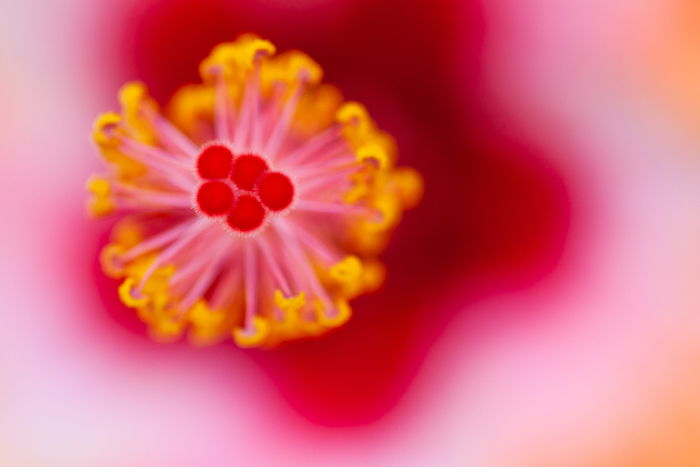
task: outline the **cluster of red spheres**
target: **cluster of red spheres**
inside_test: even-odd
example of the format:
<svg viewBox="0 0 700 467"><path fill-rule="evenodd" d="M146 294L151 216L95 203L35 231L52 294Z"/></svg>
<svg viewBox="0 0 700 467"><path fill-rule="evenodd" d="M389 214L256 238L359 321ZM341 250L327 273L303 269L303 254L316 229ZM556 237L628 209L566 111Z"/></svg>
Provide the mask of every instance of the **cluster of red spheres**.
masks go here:
<svg viewBox="0 0 700 467"><path fill-rule="evenodd" d="M202 149L197 160L197 172L204 182L199 186L196 196L197 209L203 214L210 217L226 217L227 224L234 230L240 232L251 232L260 227L270 213L282 211L291 205L294 195L294 187L288 176L280 172L270 170L265 160L257 155L248 153L235 155L230 148L222 144L209 144Z"/></svg>

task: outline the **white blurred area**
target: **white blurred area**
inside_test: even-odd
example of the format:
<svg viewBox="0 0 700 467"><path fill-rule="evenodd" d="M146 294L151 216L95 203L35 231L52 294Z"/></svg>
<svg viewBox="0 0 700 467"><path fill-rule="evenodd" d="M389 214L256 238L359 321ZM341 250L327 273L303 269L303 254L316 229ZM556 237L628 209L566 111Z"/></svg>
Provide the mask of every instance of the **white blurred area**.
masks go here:
<svg viewBox="0 0 700 467"><path fill-rule="evenodd" d="M674 119L673 110L659 106L635 77L664 2L483 1L487 29L484 83L505 124L545 149L563 173L572 199L572 223L567 249L556 272L532 288L478 303L456 318L429 355L412 388L392 414L368 427L333 429L314 426L292 411L260 370L239 353L220 358L228 349L155 348L105 320L91 317L101 304L93 290L80 294L66 286L75 270L71 255L91 255L95 249L62 251L64 235L89 236L96 229L82 214L84 178L98 166L86 137L94 116L114 104L103 100L119 84L84 73L92 57L81 54L81 44L91 39L85 25L100 3L83 0L0 2L0 99L0 206L4 227L0 229L0 406L0 464L11 466L347 465L564 466L691 466L700 454L700 398L695 394L700 366L700 286L700 151L694 134ZM435 306L461 307L458 291ZM504 320L515 308L529 319ZM236 373L238 383L222 382L222 374Z"/></svg>

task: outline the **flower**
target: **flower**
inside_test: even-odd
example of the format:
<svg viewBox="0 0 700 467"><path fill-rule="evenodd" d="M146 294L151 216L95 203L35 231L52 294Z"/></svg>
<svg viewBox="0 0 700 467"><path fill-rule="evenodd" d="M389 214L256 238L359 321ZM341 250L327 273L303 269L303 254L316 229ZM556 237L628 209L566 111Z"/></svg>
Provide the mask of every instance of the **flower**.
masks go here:
<svg viewBox="0 0 700 467"><path fill-rule="evenodd" d="M104 272L112 277L124 279L118 293L125 305L135 308L155 339L171 340L186 332L194 343L213 343L230 334L240 347L271 346L286 340L319 335L346 322L351 314L350 299L380 287L385 271L376 258L404 211L418 202L422 189L421 177L412 169L396 167L396 145L390 135L378 129L363 105L344 101L338 89L322 82L322 68L302 52L292 51L276 55L274 44L253 35L243 35L233 42L218 45L199 66L203 84L184 86L174 95L164 118L142 84L128 83L120 91L121 113L105 113L96 120L93 138L108 166L107 174L89 179L89 212L95 216L124 212L100 258Z"/></svg>

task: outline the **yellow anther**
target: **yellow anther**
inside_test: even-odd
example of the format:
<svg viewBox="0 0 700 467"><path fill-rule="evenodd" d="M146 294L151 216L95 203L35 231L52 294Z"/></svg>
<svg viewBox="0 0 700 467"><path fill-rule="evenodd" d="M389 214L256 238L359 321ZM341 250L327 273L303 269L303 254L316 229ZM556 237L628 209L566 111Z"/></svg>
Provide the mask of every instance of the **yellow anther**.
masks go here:
<svg viewBox="0 0 700 467"><path fill-rule="evenodd" d="M317 313L318 320L321 325L329 328L333 328L341 326L349 320L352 314L351 306L344 300L339 300L335 303L335 307L331 310L328 310L326 305L322 301L318 299L314 301L314 307Z"/></svg>
<svg viewBox="0 0 700 467"><path fill-rule="evenodd" d="M239 37L236 41L220 44L214 48L210 54L200 65L200 74L204 80L210 80L219 73L226 78L230 78L243 73L252 68L253 64L263 57L274 54L276 50L275 46L271 42L249 34Z"/></svg>
<svg viewBox="0 0 700 467"><path fill-rule="evenodd" d="M112 243L105 246L101 251L99 259L102 268L106 275L112 278L120 278L124 276L124 266L119 259L119 256L124 253L124 248L121 244Z"/></svg>
<svg viewBox="0 0 700 467"><path fill-rule="evenodd" d="M146 87L142 82L133 81L135 82L128 82L121 87L118 93L118 98L124 112L128 116L136 115L144 103L149 100Z"/></svg>
<svg viewBox="0 0 700 467"><path fill-rule="evenodd" d="M306 313L299 317L301 318L295 323L297 326L297 336L302 337L317 336L326 331L327 327L321 324L321 314L319 310L323 305L318 305L319 300L315 299L313 303L311 313Z"/></svg>
<svg viewBox="0 0 700 467"><path fill-rule="evenodd" d="M173 124L184 132L189 136L196 140L200 137L202 127L206 127L213 119L215 103L215 88L211 85L188 85L179 89L172 98L168 107L168 115ZM238 98L240 94L240 87L228 87L227 90L234 100Z"/></svg>
<svg viewBox="0 0 700 467"><path fill-rule="evenodd" d="M157 105L149 96L145 85L140 82L130 82L123 85L119 91L119 101L122 107L122 111L126 121L137 133L145 131L143 119L145 118L144 111L148 110L157 111Z"/></svg>
<svg viewBox="0 0 700 467"><path fill-rule="evenodd" d="M364 263L362 278L364 292L372 292L377 290L382 284L386 276L386 268L380 261L372 261Z"/></svg>
<svg viewBox="0 0 700 467"><path fill-rule="evenodd" d="M137 280L140 280L148 269L157 256L157 253L150 253L138 257L125 266L125 271L126 275L133 277Z"/></svg>
<svg viewBox="0 0 700 467"><path fill-rule="evenodd" d="M147 294L157 296L163 295L167 297L168 296L169 282L169 278L174 274L175 270L174 266L165 266L157 269L145 283L143 289Z"/></svg>
<svg viewBox="0 0 700 467"><path fill-rule="evenodd" d="M265 56L273 55L276 51L276 47L269 41L252 34L244 34L233 43L238 47L237 60L240 65L250 65L261 58Z"/></svg>
<svg viewBox="0 0 700 467"><path fill-rule="evenodd" d="M149 294L151 298L150 304L159 316L169 315L172 314L172 310L169 313L168 306L171 302L171 298L168 294L166 289L162 288L163 289L155 290Z"/></svg>
<svg viewBox="0 0 700 467"><path fill-rule="evenodd" d="M129 136L137 140L146 144L153 144L157 141L153 130L151 117L158 112L158 106L154 100L149 97L146 87L142 82L129 82L122 86L119 92L119 100L122 107L122 111L128 131Z"/></svg>
<svg viewBox="0 0 700 467"><path fill-rule="evenodd" d="M390 182L401 201L401 204L404 209L409 209L417 205L421 198L423 193L423 179L417 171L410 168L402 167L392 171L390 177Z"/></svg>
<svg viewBox="0 0 700 467"><path fill-rule="evenodd" d="M360 279L363 271L362 263L358 257L351 255L345 257L345 258L332 266L329 271L331 277L342 284L354 284Z"/></svg>
<svg viewBox="0 0 700 467"><path fill-rule="evenodd" d="M289 297L285 297L283 293L279 290L274 291L274 301L276 306L287 314L295 313L303 307L306 303L305 295L303 291L298 294L294 296Z"/></svg>
<svg viewBox="0 0 700 467"><path fill-rule="evenodd" d="M208 304L203 300L198 300L191 309L188 316L193 325L203 328L212 328L220 326L223 322L225 317L223 312L209 308Z"/></svg>
<svg viewBox="0 0 700 467"><path fill-rule="evenodd" d="M186 325L185 314L180 309L173 305L171 298L164 291L151 294L147 294L150 300L147 304L137 307L138 316L149 325L149 333L152 338L160 342L171 342L181 336Z"/></svg>
<svg viewBox="0 0 700 467"><path fill-rule="evenodd" d="M88 180L86 184L86 189L94 195L99 198L103 198L108 197L111 193L111 186L108 180L102 177L92 175Z"/></svg>
<svg viewBox="0 0 700 467"><path fill-rule="evenodd" d="M149 327L149 333L154 340L165 343L174 341L182 335L187 323L175 310L162 311L155 311Z"/></svg>
<svg viewBox="0 0 700 467"><path fill-rule="evenodd" d="M360 162L371 161L375 161L381 170L389 167L389 157L385 149L380 145L376 143L367 143L357 149L356 154L357 160Z"/></svg>
<svg viewBox="0 0 700 467"><path fill-rule="evenodd" d="M280 63L281 71L279 77L283 80L289 82L294 82L300 80L310 84L316 84L320 82L323 75L323 71L319 64L302 52L298 51L288 51L278 57L278 62Z"/></svg>
<svg viewBox="0 0 700 467"><path fill-rule="evenodd" d="M158 342L164 343L173 342L182 335L185 327L185 322L170 318L163 318L154 322L149 329L149 333L152 338Z"/></svg>
<svg viewBox="0 0 700 467"><path fill-rule="evenodd" d="M132 218L127 217L118 222L115 226L110 237L113 242L121 246L125 249L135 246L143 240L144 236L142 226L139 222Z"/></svg>
<svg viewBox="0 0 700 467"><path fill-rule="evenodd" d="M140 307L144 306L149 302L149 298L146 294L139 297L135 297L133 293L136 282L133 277L127 277L119 287L118 291L121 301L126 305L130 307Z"/></svg>
<svg viewBox="0 0 700 467"><path fill-rule="evenodd" d="M115 132L121 121L121 117L117 114L113 112L108 112L100 115L95 121L93 125L93 131L92 136L94 141L100 146L104 146L112 144L116 141L115 136Z"/></svg>
<svg viewBox="0 0 700 467"><path fill-rule="evenodd" d="M115 206L114 202L110 199L100 198L93 198L88 200L87 207L88 214L92 217L95 218L103 217L112 213L115 211Z"/></svg>
<svg viewBox="0 0 700 467"><path fill-rule="evenodd" d="M115 207L114 201L111 198L111 187L109 181L101 177L93 176L88 181L86 184L87 189L92 195L87 204L89 214L94 217L99 217L113 212Z"/></svg>
<svg viewBox="0 0 700 467"><path fill-rule="evenodd" d="M390 194L386 193L382 193L374 199L372 205L379 213L379 218L375 221L371 221L367 223L368 228L372 230L385 230L394 226L398 221L400 217L401 208L396 198Z"/></svg>
<svg viewBox="0 0 700 467"><path fill-rule="evenodd" d="M334 86L326 84L320 84L320 85L307 88L301 97L294 115L292 122L293 129L303 137L309 138L321 131L325 130L334 123L336 111L343 102L342 93Z"/></svg>
<svg viewBox="0 0 700 467"><path fill-rule="evenodd" d="M343 200L348 204L352 204L366 197L370 192L370 184L359 174L354 174L351 178L352 185L348 190L343 196Z"/></svg>
<svg viewBox="0 0 700 467"><path fill-rule="evenodd" d="M253 319L253 328L252 333L244 328L237 327L232 331L233 338L237 345L243 348L257 347L263 344L267 338L270 332L270 325L267 320L259 316L255 316Z"/></svg>
<svg viewBox="0 0 700 467"><path fill-rule="evenodd" d="M336 114L336 119L339 123L353 126L363 130L369 129L371 126L371 119L365 106L356 102L349 101L342 105L338 110Z"/></svg>

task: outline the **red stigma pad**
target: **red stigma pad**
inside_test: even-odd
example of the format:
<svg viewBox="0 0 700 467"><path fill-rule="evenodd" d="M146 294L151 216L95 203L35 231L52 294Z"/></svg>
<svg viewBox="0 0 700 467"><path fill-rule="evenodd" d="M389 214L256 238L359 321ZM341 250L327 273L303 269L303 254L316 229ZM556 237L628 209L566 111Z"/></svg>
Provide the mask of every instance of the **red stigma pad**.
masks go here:
<svg viewBox="0 0 700 467"><path fill-rule="evenodd" d="M267 208L273 211L280 211L286 209L292 202L294 195L294 187L289 177L284 174L277 172L268 172L261 177L257 185L257 191L262 202Z"/></svg>
<svg viewBox="0 0 700 467"><path fill-rule="evenodd" d="M229 148L220 144L213 144L204 148L199 155L197 161L197 170L200 176L205 179L220 179L227 178L231 172L233 161L233 154Z"/></svg>
<svg viewBox="0 0 700 467"><path fill-rule="evenodd" d="M218 181L209 181L204 183L199 187L196 198L199 209L205 214L209 216L217 216L225 214L230 210L234 202L235 196L232 189L224 182Z"/></svg>
<svg viewBox="0 0 700 467"><path fill-rule="evenodd" d="M265 210L260 202L252 195L245 194L239 197L231 210L227 219L228 225L234 230L242 232L250 232L261 226L265 218L266 214Z"/></svg>
<svg viewBox="0 0 700 467"><path fill-rule="evenodd" d="M236 185L238 187L245 190L252 190L254 187L257 180L268 168L267 163L259 156L252 154L244 154L236 157L233 168L231 179Z"/></svg>

